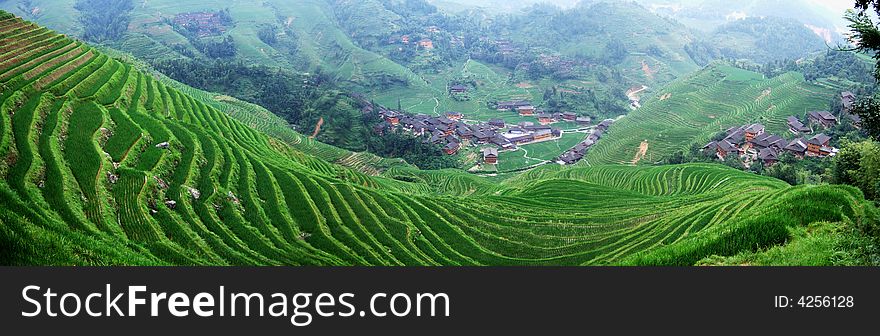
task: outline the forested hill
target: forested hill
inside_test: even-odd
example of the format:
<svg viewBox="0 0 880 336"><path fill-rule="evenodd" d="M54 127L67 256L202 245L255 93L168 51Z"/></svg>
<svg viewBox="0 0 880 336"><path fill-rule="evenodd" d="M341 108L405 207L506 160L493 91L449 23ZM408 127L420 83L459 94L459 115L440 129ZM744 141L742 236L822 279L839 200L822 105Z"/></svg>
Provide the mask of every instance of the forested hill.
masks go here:
<svg viewBox="0 0 880 336"><path fill-rule="evenodd" d="M720 57L731 59L746 59L759 63L763 63L788 59L800 59L812 53L829 49L829 45L833 43L825 40L800 22L792 19L774 18L747 18L725 24L717 28L708 39L708 44L717 51Z"/></svg>
<svg viewBox="0 0 880 336"><path fill-rule="evenodd" d="M500 32L523 44L561 51L565 54L585 57L596 63L618 64L638 58L629 56L647 55L658 70L678 76L697 68L684 50L685 45L697 38L688 28L678 22L655 15L646 8L633 2L585 1L570 9L562 9L549 6L535 6L518 15L504 17L499 20Z"/></svg>
<svg viewBox="0 0 880 336"><path fill-rule="evenodd" d="M325 131L318 134L320 140L355 150L368 148L361 140L367 127L347 122L358 118L358 107L340 95L303 99L297 88L300 76L325 78L333 83L322 91L361 92L381 104L396 107L399 100L409 112L434 114L449 110L474 111L486 109L488 102L528 98L540 105L543 92L559 89L584 93L574 101L592 101L576 112L597 118L616 117L630 104L624 93L632 87L649 86L647 93L718 58L749 58L758 63L781 58L799 58L816 49L818 36L809 37L809 29L781 19L753 19L728 23L712 35L696 32L672 18L657 14L647 2L584 1L577 5L563 2L564 8L547 5L521 6L529 1L509 3L521 9L509 12L486 8L463 12L450 11L443 5L421 0L406 1L374 0L358 1L322 0L245 2L174 0L139 2L132 0L37 0L0 2L1 8L73 36L129 53L187 84L258 103L304 130L313 129L323 117ZM447 85L461 82L481 83L488 87L475 93L476 98L464 104L446 93ZM436 101L432 109L420 101ZM480 69L472 70L476 60Z"/></svg>
<svg viewBox="0 0 880 336"><path fill-rule="evenodd" d="M791 264L855 263L841 258L846 241L843 236L831 234L836 228L875 224L877 212L855 188L827 186L790 187L787 183L716 165L698 164L676 166L567 168L550 166L504 180L490 181L458 171L424 171L396 167L375 178L320 159L339 149L314 144L254 108L229 109L236 100L218 97L152 76L82 43L0 11L0 152L0 263L6 265L535 265L636 264L693 265L713 256L760 255L768 248L788 256ZM799 249L818 241L828 248Z"/></svg>

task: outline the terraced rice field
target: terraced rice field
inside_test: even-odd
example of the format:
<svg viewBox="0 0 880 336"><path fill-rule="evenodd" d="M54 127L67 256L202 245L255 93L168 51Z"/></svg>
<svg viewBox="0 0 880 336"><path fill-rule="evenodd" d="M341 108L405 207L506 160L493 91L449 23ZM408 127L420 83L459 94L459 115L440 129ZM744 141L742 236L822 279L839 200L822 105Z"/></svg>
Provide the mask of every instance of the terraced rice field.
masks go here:
<svg viewBox="0 0 880 336"><path fill-rule="evenodd" d="M640 144L646 140L652 145L641 163L651 164L676 151L687 151L692 143L703 145L715 134L728 128L750 123L761 123L767 126L768 131L784 136L788 135L785 117L793 115L803 116L807 110L828 110L828 103L838 92L823 86L806 83L799 73L791 73L764 80L760 74L721 65L713 65L688 77L674 82L662 90L656 97L644 102L642 107L614 124L610 132L588 153L586 160L592 164L617 164L630 162L639 149Z"/></svg>
<svg viewBox="0 0 880 336"><path fill-rule="evenodd" d="M23 44L3 50L0 59L3 91L0 95L0 176L0 239L2 264L127 265L491 265L693 264L710 255L730 255L786 242L789 227L822 221L839 222L875 220L875 212L854 189L838 187L799 187L715 165L567 168L551 165L504 179L488 180L460 171L423 171L396 165L373 177L348 167L366 166L371 157L333 150L327 145L303 144L303 136L271 132L282 127L258 120L245 109L231 113L211 95L192 90L182 91L97 51L41 29L32 29L9 42L51 40L59 46L38 51ZM0 11L0 37L9 35L23 22Z"/></svg>

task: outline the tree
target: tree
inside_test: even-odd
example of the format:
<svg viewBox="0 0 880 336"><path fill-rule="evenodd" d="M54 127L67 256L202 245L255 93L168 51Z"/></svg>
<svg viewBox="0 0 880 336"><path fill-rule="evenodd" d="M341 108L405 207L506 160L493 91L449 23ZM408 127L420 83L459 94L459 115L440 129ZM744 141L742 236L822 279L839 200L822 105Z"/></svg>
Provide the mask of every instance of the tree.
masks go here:
<svg viewBox="0 0 880 336"><path fill-rule="evenodd" d="M605 47L605 55L608 60L613 64L618 64L624 60L628 55L628 51L626 47L623 43L616 39L607 43Z"/></svg>
<svg viewBox="0 0 880 336"><path fill-rule="evenodd" d="M861 142L848 144L842 148L836 160L833 172L834 182L847 184L855 186L862 190L866 198L876 200L880 199L880 143L869 140Z"/></svg>
<svg viewBox="0 0 880 336"><path fill-rule="evenodd" d="M764 170L764 174L767 176L773 177L784 181L792 185L798 185L798 172L794 165L789 164L780 162Z"/></svg>
<svg viewBox="0 0 880 336"><path fill-rule="evenodd" d="M872 9L880 16L880 0L856 0L856 10L847 12L846 18L850 23L849 27L852 32L850 40L856 47L849 49L867 53L873 53L875 59L880 64L880 33L880 28L875 24L869 11ZM879 66L875 71L875 77L880 79L880 72L878 72Z"/></svg>
<svg viewBox="0 0 880 336"><path fill-rule="evenodd" d="M860 100L854 108L853 112L860 116L862 119L862 126L865 132L875 139L880 139L880 102L874 97L868 97Z"/></svg>
<svg viewBox="0 0 880 336"><path fill-rule="evenodd" d="M83 34L83 38L89 41L98 42L110 41L119 39L128 29L130 18L130 13L134 8L133 0L79 0L74 4L74 8L80 12L79 22L83 25L84 30Z"/></svg>
<svg viewBox="0 0 880 336"><path fill-rule="evenodd" d="M278 40L277 35L278 37L279 28L277 25L271 24L265 24L259 27L258 36L261 41L269 45L273 46L277 44Z"/></svg>

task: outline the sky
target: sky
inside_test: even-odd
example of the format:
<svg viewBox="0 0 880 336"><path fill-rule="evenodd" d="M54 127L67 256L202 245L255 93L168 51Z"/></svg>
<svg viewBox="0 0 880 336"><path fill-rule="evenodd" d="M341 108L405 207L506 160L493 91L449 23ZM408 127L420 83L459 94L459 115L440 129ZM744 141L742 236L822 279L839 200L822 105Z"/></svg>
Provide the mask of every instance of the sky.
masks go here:
<svg viewBox="0 0 880 336"><path fill-rule="evenodd" d="M832 11L842 13L846 11L846 9L850 9L854 7L855 1L853 0L809 0L815 3L821 5Z"/></svg>

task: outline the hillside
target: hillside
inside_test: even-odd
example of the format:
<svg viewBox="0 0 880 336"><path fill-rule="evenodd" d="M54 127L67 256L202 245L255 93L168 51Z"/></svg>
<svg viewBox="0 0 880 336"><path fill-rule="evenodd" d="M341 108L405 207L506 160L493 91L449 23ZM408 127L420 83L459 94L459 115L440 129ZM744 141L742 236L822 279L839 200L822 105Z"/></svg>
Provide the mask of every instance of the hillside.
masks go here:
<svg viewBox="0 0 880 336"><path fill-rule="evenodd" d="M635 2L586 1L570 9L564 10L542 7L537 7L502 23L511 39L530 45L547 47L561 52L567 55L588 57L597 61L614 59L616 55L609 55L606 46L611 43L618 43L622 44L624 54L616 60L615 66L623 72L625 76L635 78L648 85L665 82L698 69L683 48L696 39L695 35L683 25L673 20L658 16ZM653 74L646 74L643 70L643 64L647 64Z"/></svg>
<svg viewBox="0 0 880 336"><path fill-rule="evenodd" d="M715 0L635 0L659 14L672 17L690 26L707 32L711 32L720 26L733 21L745 18L756 18L771 17L792 19L813 27L820 33L834 39L839 38L839 29L848 25L843 18L843 12L850 4L843 2L812 0L745 0L737 1Z"/></svg>
<svg viewBox="0 0 880 336"><path fill-rule="evenodd" d="M705 144L714 135L731 127L752 123L761 123L767 126L769 132L777 134L788 134L785 118L792 115L803 116L805 111L828 110L829 102L840 93L831 87L815 85L805 82L801 74L792 72L767 80L760 74L720 64L714 64L702 70L672 83L645 102L641 108L632 112L615 124L610 132L587 154L586 161L594 165L630 162L639 150L640 144L646 140L649 144L646 163L656 162L676 151L687 151L692 144Z"/></svg>
<svg viewBox="0 0 880 336"><path fill-rule="evenodd" d="M189 39L169 23L179 14L216 11L227 8L234 22L224 35L232 38L237 48L235 59L248 63L290 67L305 72L314 71L320 68L335 75L340 80L369 85L371 80L391 78L396 82L421 85L420 81L411 71L381 56L356 46L340 27L336 24L327 0L288 1L274 0L256 2L250 1L190 1L152 0L148 2L138 2L130 12L116 14L131 16L126 34L117 41L107 41L112 46L146 60L176 59L207 56L194 46ZM28 12L15 1L0 3L0 8L72 35L80 35L84 27L78 20L79 12L73 8L77 0L32 0ZM274 25L279 42L272 46L259 38L261 29ZM39 15L30 14L37 8ZM58 15L70 12L74 15ZM203 38L209 42L213 38Z"/></svg>
<svg viewBox="0 0 880 336"><path fill-rule="evenodd" d="M711 46L718 49L720 56L730 59L747 59L761 64L769 62L790 59L800 59L814 52L827 50L832 42L826 41L803 24L792 19L768 18L748 18L727 23L717 28L710 36L708 42Z"/></svg>
<svg viewBox="0 0 880 336"><path fill-rule="evenodd" d="M421 171L398 166L375 178L323 160L338 155L331 147L303 144L301 136L280 130L278 123L256 108L228 109L238 103L174 85L106 55L88 46L0 11L0 111L4 117L0 129L0 258L2 264L107 265L578 265L619 263L691 265L714 255L730 256L785 244L795 227L825 223L844 226L876 221L875 210L852 187L798 187L716 165L692 165L640 168L617 166L567 169L554 165L494 182L458 171ZM801 256L829 265L836 250Z"/></svg>

